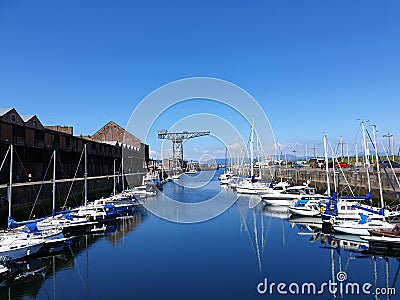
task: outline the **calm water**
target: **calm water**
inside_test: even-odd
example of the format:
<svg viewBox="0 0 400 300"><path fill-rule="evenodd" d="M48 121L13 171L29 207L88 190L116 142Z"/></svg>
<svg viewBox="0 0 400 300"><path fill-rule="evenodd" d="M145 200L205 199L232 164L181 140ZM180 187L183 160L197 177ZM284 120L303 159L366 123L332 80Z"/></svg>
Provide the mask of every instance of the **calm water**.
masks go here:
<svg viewBox="0 0 400 300"><path fill-rule="evenodd" d="M319 292L321 285L333 279L338 283L336 276L338 272L345 272L347 276L345 283L371 284L369 291L374 292L376 287L396 287L400 295L399 262L398 258L375 255L367 250L368 244L351 243L345 240L333 240L328 234L322 234L320 225L302 224L309 220L304 219L290 220L285 211L258 206L255 210L248 208L249 197L242 197L223 214L206 222L194 224L180 224L163 220L143 210L100 233L77 237L60 253L54 256L30 259L30 270L42 269L41 275L28 276L10 287L0 287L0 299L197 299L393 299L400 299L399 295L384 296L370 295L353 295L347 292L331 294L326 286L321 295L294 294L296 285L301 289L302 283L314 283ZM218 193L221 188L217 180L218 171L211 182L201 188L183 187L172 182L167 183L164 187L164 193L174 199L185 202L197 202L206 200ZM262 296L257 291L257 285L266 279L269 284L274 283L276 287ZM236 197L235 191L222 187L222 197ZM276 289L278 283L286 283L286 295L279 294ZM202 179L194 177L182 179L188 182ZM160 194L154 201L163 201ZM293 292L287 288L291 284Z"/></svg>

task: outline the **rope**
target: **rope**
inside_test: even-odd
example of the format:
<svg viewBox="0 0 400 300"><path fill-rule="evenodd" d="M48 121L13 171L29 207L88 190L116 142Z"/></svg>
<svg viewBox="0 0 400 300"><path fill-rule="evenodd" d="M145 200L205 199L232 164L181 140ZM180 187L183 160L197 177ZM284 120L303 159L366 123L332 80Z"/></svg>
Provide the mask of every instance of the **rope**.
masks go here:
<svg viewBox="0 0 400 300"><path fill-rule="evenodd" d="M45 179L47 175L47 173L51 164L51 161L54 155L54 153L53 153L50 160L46 170L45 174L43 178L42 183L40 186L38 193L32 208L28 219L31 219L33 212L33 211L35 207L41 192Z"/></svg>
<svg viewBox="0 0 400 300"><path fill-rule="evenodd" d="M73 184L75 181L77 175L78 169L79 168L83 155L84 151L83 149L77 166L74 176L74 177L69 190L65 201L63 207L66 207L66 204L67 202L72 189Z"/></svg>
<svg viewBox="0 0 400 300"><path fill-rule="evenodd" d="M7 157L9 152L11 148L11 146L10 146L7 151L2 163L0 167L0 172L1 170L2 169Z"/></svg>

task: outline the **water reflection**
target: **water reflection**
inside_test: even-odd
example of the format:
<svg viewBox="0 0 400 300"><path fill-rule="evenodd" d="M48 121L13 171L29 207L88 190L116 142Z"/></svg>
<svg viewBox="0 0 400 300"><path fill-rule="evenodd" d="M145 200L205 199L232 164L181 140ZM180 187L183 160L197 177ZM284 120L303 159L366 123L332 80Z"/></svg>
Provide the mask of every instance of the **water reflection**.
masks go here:
<svg viewBox="0 0 400 300"><path fill-rule="evenodd" d="M140 298L145 299L262 299L256 290L257 283L266 278L271 282L325 282L329 280L337 282L337 272L346 272L350 282L369 282L375 287L399 287L399 253L379 248L371 248L365 241L353 236L335 235L316 218L291 217L286 208L259 205L252 209L248 208L251 196L241 196L231 208L215 219L197 224L183 224L165 221L145 211L123 218L115 223L93 227L91 233L74 237L62 251L46 257L38 257L28 260L30 273L26 273L20 280L0 288L0 299L19 299L23 298L52 299L120 299ZM166 192L179 194L180 200L188 202L197 201L222 190L220 186L213 183L201 190L178 187L174 183L165 186ZM377 296L346 295L339 292L333 295L327 293L317 298L330 299L396 299L396 296ZM292 299L291 295L281 296L275 294L264 296L270 299ZM237 196L232 190L224 188L222 196L227 198ZM310 295L295 295L296 299L310 299ZM147 201L163 201L162 194Z"/></svg>
<svg viewBox="0 0 400 300"><path fill-rule="evenodd" d="M135 229L143 220L148 214L144 211L140 209L128 215L122 217L117 221L105 224L100 224L92 225L88 234L75 236L70 238L63 248L51 255L47 255L44 253L39 253L35 256L18 262L15 270L15 274L7 279L1 282L0 291L0 299L8 299L37 298L41 290L45 288L45 293L49 299L57 299L57 273L71 269L76 269L83 287L87 290L87 294L89 294L89 263L90 259L88 250L101 240L105 239L114 246L124 241L124 237ZM85 256L86 267L81 264L77 262L78 256ZM47 284L43 284L48 281L52 281L53 288L50 290Z"/></svg>
<svg viewBox="0 0 400 300"><path fill-rule="evenodd" d="M351 282L372 283L371 291L375 291L375 288L385 289L386 293L391 288L397 288L397 294L399 290L398 278L400 274L400 252L389 249L382 245L373 247L365 240L358 236L333 233L329 225L323 224L320 218L291 216L286 207L259 205L252 211L247 213L246 219L245 203L237 203L244 225L249 223L249 217L253 216L254 222L254 229L251 238L252 246L257 248L256 254L260 274L270 274L266 269L267 264L274 265L271 261L276 258L268 256L268 247L258 247L257 240L257 233L259 229L262 233L264 227L260 225L266 223L266 231L272 222L275 222L274 233L279 235L280 230L282 239L282 246L274 245L275 248L283 249L287 247L293 247L292 256L297 252L306 255L300 259L310 261L310 266L316 264L310 260L325 258L319 262L321 272L314 279L317 283L323 273L329 273L331 282L339 284L338 273L344 272ZM302 251L300 247L307 248L307 243L316 245L320 252L315 258ZM358 295L349 295L339 289L336 294L332 294L332 299L352 299ZM373 294L370 299L396 299L396 295L383 295ZM289 232L284 229L288 228L298 236L287 239ZM257 219L258 211L262 211L261 219ZM261 236L266 239L267 235L263 234ZM292 277L287 276L286 282ZM284 267L290 267L287 263Z"/></svg>

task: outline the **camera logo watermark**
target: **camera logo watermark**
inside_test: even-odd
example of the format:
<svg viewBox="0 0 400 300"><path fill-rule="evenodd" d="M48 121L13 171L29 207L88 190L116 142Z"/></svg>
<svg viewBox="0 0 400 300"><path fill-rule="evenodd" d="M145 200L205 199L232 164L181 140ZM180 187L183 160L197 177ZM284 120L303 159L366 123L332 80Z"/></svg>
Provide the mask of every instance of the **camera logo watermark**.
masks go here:
<svg viewBox="0 0 400 300"><path fill-rule="evenodd" d="M172 133L177 130L200 131L210 131L209 137L219 141L224 156L226 149L230 152L234 145L239 144L246 147L250 131L243 133L243 122L247 123L250 129L253 119L255 123L254 129L265 154L273 153L275 144L274 135L267 116L257 101L247 92L243 88L224 80L213 78L195 77L175 81L158 88L147 96L135 107L126 127L126 131L131 133L145 143L155 135L157 130L165 130ZM236 201L236 197L225 198L221 189L221 193L214 195L208 199L201 202L189 203L168 197L163 191L158 192L163 201L148 201L144 203L145 207L154 214L169 221L184 223L192 223L206 221L219 215L228 209ZM154 149L154 142L150 149L162 155L162 161L170 159L170 153L165 155L169 150L171 142L164 142L160 149ZM125 175L131 171L127 163L131 161L131 154L123 149L124 167ZM198 188L203 187L214 178L216 174L210 174L206 179L204 174L198 181ZM156 128L166 113L169 117L167 122L162 122L163 126L168 123L169 128ZM219 108L214 111L208 110L202 101L208 101ZM195 188L192 186L185 186L185 180L177 180L176 183L186 188ZM209 154L205 159L215 162L218 157ZM187 114L171 114L174 109L180 112L184 110ZM135 182L130 182L130 177L126 177L131 188L135 187ZM229 158L234 155L229 152ZM186 107L180 111L179 107ZM230 111L224 114L220 112ZM232 114L237 118L231 118ZM205 143L204 147L208 147Z"/></svg>
<svg viewBox="0 0 400 300"><path fill-rule="evenodd" d="M348 277L346 272L341 271L336 274L336 280L330 279L326 282L318 284L314 282L302 282L304 283L292 282L288 283L284 282L269 282L267 278L266 278L257 285L257 292L262 295L272 295L276 294L281 295L285 295L289 294L294 295L320 295L328 293L334 295L338 293L342 295L395 295L397 290L393 287L379 287L373 288L372 284L367 282L361 283L347 281Z"/></svg>

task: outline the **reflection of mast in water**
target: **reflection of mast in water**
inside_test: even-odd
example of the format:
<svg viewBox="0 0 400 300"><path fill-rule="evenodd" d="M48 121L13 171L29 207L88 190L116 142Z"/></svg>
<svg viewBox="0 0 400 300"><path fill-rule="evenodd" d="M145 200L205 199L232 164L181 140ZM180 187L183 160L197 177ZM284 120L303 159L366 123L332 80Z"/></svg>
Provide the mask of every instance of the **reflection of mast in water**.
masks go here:
<svg viewBox="0 0 400 300"><path fill-rule="evenodd" d="M332 246L331 253L331 271L332 279L332 283L335 283L336 279L335 272L335 264L334 251L335 251L333 247ZM333 299L336 299L336 293L333 293Z"/></svg>
<svg viewBox="0 0 400 300"><path fill-rule="evenodd" d="M253 220L255 240L255 244L253 243L253 239L249 230L247 223L248 209L249 211L248 204L243 201L238 201L237 204L239 210L240 218L241 223L240 226L242 229L244 227L250 239L253 250L256 254L260 272L262 272L261 256L260 251L258 239L258 233L257 229L256 214L254 209L253 212Z"/></svg>
<svg viewBox="0 0 400 300"><path fill-rule="evenodd" d="M378 283L377 268L376 256L373 256L374 268L374 282L375 288L377 287ZM377 299L378 300L379 298L377 294L375 295L375 299Z"/></svg>
<svg viewBox="0 0 400 300"><path fill-rule="evenodd" d="M262 267L261 263L260 250L258 240L257 224L256 221L256 213L254 209L253 211L253 217L254 231L255 239L257 254L258 261L260 273L262 272ZM263 237L263 234L262 235Z"/></svg>

